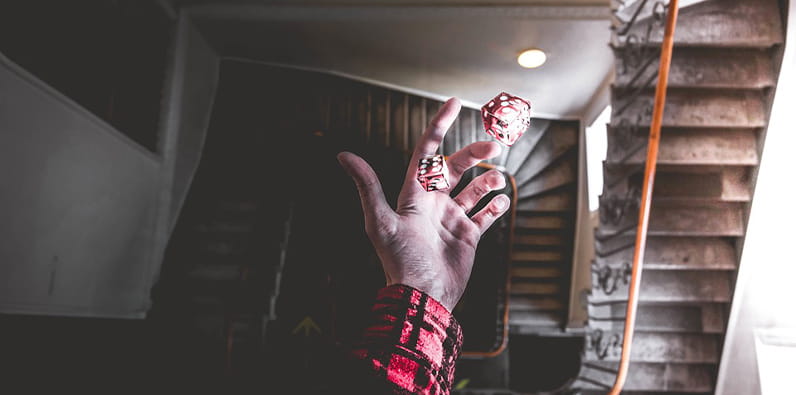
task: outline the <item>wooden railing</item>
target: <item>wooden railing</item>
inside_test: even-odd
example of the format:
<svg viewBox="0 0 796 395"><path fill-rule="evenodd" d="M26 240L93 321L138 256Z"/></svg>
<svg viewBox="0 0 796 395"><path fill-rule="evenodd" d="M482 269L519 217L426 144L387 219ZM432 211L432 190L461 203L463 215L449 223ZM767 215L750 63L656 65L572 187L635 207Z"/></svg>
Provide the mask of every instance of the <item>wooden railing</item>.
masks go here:
<svg viewBox="0 0 796 395"><path fill-rule="evenodd" d="M626 379L630 361L631 348L634 331L641 277L641 268L644 256L656 167L668 78L672 54L674 33L678 12L678 0L670 0L668 8L665 30L661 48L660 61L649 139L643 183L633 262L632 266L621 356L618 373L613 387L608 395L618 395L622 390Z"/></svg>

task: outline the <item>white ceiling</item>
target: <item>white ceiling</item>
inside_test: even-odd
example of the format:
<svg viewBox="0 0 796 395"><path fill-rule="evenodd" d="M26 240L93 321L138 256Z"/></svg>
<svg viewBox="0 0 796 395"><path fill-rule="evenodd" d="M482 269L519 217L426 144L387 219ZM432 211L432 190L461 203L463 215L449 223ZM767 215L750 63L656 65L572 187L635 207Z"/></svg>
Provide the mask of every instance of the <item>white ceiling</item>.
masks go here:
<svg viewBox="0 0 796 395"><path fill-rule="evenodd" d="M509 6L470 6L471 2L435 1L439 6L397 6L398 0L379 0L380 6L337 6L315 5L291 6L256 4L222 5L203 4L188 7L189 12L205 35L223 55L335 72L388 84L437 97L457 96L471 106L480 106L502 90L530 99L536 116L557 118L580 117L611 71L613 59L608 43L610 38L608 6L592 0L570 1L565 5L548 6L545 1L527 1ZM516 62L517 52L530 47L540 47L548 53L548 63L537 69L523 69Z"/></svg>

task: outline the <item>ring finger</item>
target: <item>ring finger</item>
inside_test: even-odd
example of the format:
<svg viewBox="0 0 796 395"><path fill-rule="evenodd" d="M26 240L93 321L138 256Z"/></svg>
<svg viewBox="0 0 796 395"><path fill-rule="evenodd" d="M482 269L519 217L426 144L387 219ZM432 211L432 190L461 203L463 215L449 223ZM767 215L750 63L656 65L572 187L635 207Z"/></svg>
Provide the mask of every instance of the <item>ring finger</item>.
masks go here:
<svg viewBox="0 0 796 395"><path fill-rule="evenodd" d="M498 170L491 170L473 179L453 200L468 214L478 202L491 191L501 189L507 185L504 176Z"/></svg>

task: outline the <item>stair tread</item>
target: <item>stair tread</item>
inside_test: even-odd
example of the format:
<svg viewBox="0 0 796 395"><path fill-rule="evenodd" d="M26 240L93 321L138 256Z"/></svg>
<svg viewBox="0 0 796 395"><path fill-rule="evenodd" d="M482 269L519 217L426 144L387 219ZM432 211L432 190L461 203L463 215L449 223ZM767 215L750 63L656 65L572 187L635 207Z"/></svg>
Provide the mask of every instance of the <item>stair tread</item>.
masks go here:
<svg viewBox="0 0 796 395"><path fill-rule="evenodd" d="M753 130L722 130L699 129L695 130L673 130L661 135L659 150L658 163L662 165L717 165L754 166L758 164L759 160L757 149L757 133ZM648 136L629 136L619 128L617 132L608 132L608 152L606 158L607 163L643 164L646 160L646 149L640 149L627 158L628 147L635 147L646 144Z"/></svg>
<svg viewBox="0 0 796 395"><path fill-rule="evenodd" d="M713 271L643 271L639 297L639 302L656 302L661 303L682 302L686 303L709 302L730 302L731 297L729 276L725 272ZM627 302L627 284L618 280L615 291L609 293L599 287L594 287L589 298L591 304ZM596 283L596 274L592 272L593 284Z"/></svg>
<svg viewBox="0 0 796 395"><path fill-rule="evenodd" d="M776 81L769 51L760 49L718 48L700 48L676 47L673 53L667 85L668 89L687 88L762 88L774 86ZM621 88L639 86L649 80L657 73L657 59L638 76L637 75L642 66L627 65L623 62L622 51L628 51L626 47L617 48L617 73L615 86Z"/></svg>
<svg viewBox="0 0 796 395"><path fill-rule="evenodd" d="M693 200L735 202L746 202L751 201L751 166L709 165L668 165L658 165L653 195L653 200L658 201L683 200ZM636 188L640 185L643 168L641 164L618 164L604 163L604 176L607 181L602 195L620 197L626 196L631 186Z"/></svg>
<svg viewBox="0 0 796 395"><path fill-rule="evenodd" d="M723 334L726 317L725 304L719 303L707 303L695 305L674 305L640 304L638 307L635 327L637 331L658 332L682 332ZM621 304L595 305L589 305L589 328L598 329L615 332L624 330L624 319L626 312L626 303Z"/></svg>
<svg viewBox="0 0 796 395"><path fill-rule="evenodd" d="M509 325L540 327L560 327L564 320L564 310L539 310L535 311L519 310L511 310L509 314Z"/></svg>
<svg viewBox="0 0 796 395"><path fill-rule="evenodd" d="M517 195L519 199L530 197L568 185L575 183L577 179L577 151L570 149L569 154L561 156L536 175L523 183L518 185Z"/></svg>
<svg viewBox="0 0 796 395"><path fill-rule="evenodd" d="M559 190L549 191L543 194L518 199L517 210L541 211L551 211L558 212L574 210L575 206L576 194L574 188L564 188Z"/></svg>
<svg viewBox="0 0 796 395"><path fill-rule="evenodd" d="M523 251L513 250L511 256L511 261L523 261L546 262L558 262L563 261L566 257L563 252L557 251Z"/></svg>
<svg viewBox="0 0 796 395"><path fill-rule="evenodd" d="M711 364L690 364L641 362L631 361L623 393L630 391L647 391L704 393L713 391L713 378L715 374L715 366ZM584 363L579 376L587 380L579 380L573 387L585 389L600 389L605 391L605 386L612 387L618 368L618 362L594 361L589 361Z"/></svg>
<svg viewBox="0 0 796 395"><path fill-rule="evenodd" d="M564 273L562 269L556 266L551 267L513 267L509 270L512 278L523 279L546 278L560 278L564 277Z"/></svg>
<svg viewBox="0 0 796 395"><path fill-rule="evenodd" d="M522 311L549 310L562 310L565 308L564 304L560 298L548 297L511 296L509 301L511 310Z"/></svg>
<svg viewBox="0 0 796 395"><path fill-rule="evenodd" d="M734 246L729 241L719 238L658 237L652 237L647 239L643 266L643 270L693 270L697 269L704 270L735 270L737 260ZM634 252L632 248L627 248L596 259L598 265L609 264L620 264L626 262L632 262ZM633 238L627 238L628 242L633 243Z"/></svg>
<svg viewBox="0 0 796 395"><path fill-rule="evenodd" d="M648 234L654 236L742 236L744 232L743 205L734 203L713 203L702 205L693 204L683 205L666 205L653 203L650 215ZM597 229L596 236L600 239L627 229L634 230L637 223L638 210L629 210L618 223L612 224L602 221ZM605 202L601 199L601 212L608 209Z"/></svg>
<svg viewBox="0 0 796 395"><path fill-rule="evenodd" d="M667 94L666 105L662 123L663 127L720 128L761 128L766 126L766 113L763 104L763 93L755 90L739 91L719 91L706 89L686 92L678 91L672 91ZM643 129L649 126L651 119L651 114L645 110L652 108L654 98L652 93L646 92L638 96L633 101L620 115L616 113L625 106L620 97L613 100L613 112L611 120L612 124L617 125L621 124L638 125Z"/></svg>
<svg viewBox="0 0 796 395"><path fill-rule="evenodd" d="M513 241L515 246L531 245L536 246L566 246L569 242L568 237L558 234L515 234Z"/></svg>
<svg viewBox="0 0 796 395"><path fill-rule="evenodd" d="M562 288L560 284L556 283L542 282L512 281L510 287L510 295L557 295L561 294Z"/></svg>
<svg viewBox="0 0 796 395"><path fill-rule="evenodd" d="M750 2L742 0L724 0L722 1L708 1L685 8L680 11L674 37L674 44L679 47L688 46L711 47L767 48L784 42L778 4L773 0ZM649 45L660 47L663 36L663 28L652 29ZM649 21L644 21L631 28L629 34L634 34L638 37L644 37ZM618 40L614 39L616 46Z"/></svg>
<svg viewBox="0 0 796 395"><path fill-rule="evenodd" d="M578 129L567 123L557 122L550 126L528 154L527 159L522 162L520 166L513 174L518 185L522 185L543 170L557 159L575 147L577 147L578 141Z"/></svg>
<svg viewBox="0 0 796 395"><path fill-rule="evenodd" d="M703 364L719 362L720 335L710 334L648 332L636 331L634 335L631 351L631 361L638 362L673 363ZM586 360L591 361L599 361L614 362L619 361L621 352L621 341L622 331L617 332L602 332L602 344L612 344L617 335L619 339L617 347L609 346L605 348L606 354L601 360L593 347L587 347ZM596 340L594 332L591 339ZM606 339L610 343L605 343Z"/></svg>
<svg viewBox="0 0 796 395"><path fill-rule="evenodd" d="M558 230L565 229L569 229L571 226L571 220L567 217L570 215L561 215L554 213L546 213L542 214L525 212L518 209L516 218L515 219L515 228L538 229Z"/></svg>

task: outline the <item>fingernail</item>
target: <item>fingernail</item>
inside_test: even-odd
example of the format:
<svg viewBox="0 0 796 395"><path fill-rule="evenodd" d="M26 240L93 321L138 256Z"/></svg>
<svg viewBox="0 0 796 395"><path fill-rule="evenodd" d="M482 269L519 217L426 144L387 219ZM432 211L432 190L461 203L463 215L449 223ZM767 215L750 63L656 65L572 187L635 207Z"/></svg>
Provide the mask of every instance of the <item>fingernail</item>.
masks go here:
<svg viewBox="0 0 796 395"><path fill-rule="evenodd" d="M505 195L500 195L496 198L495 203L495 207L500 210L503 210L508 207L509 203L509 198Z"/></svg>

